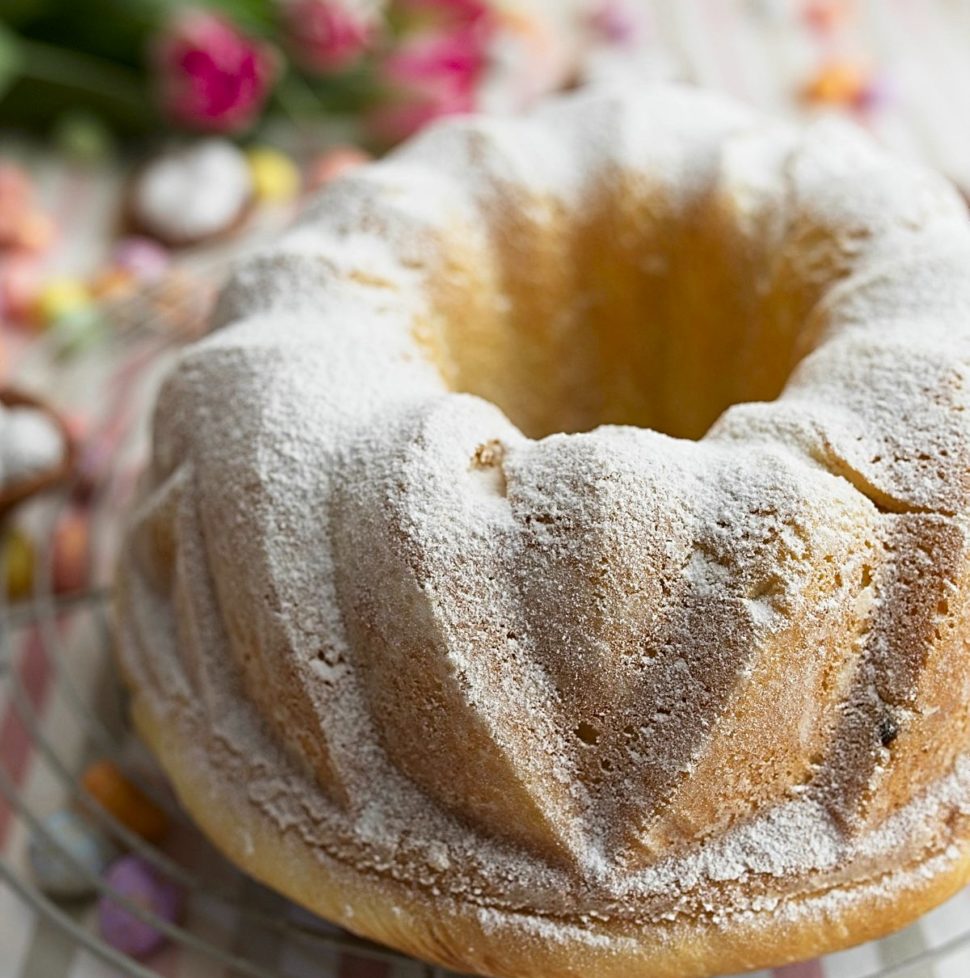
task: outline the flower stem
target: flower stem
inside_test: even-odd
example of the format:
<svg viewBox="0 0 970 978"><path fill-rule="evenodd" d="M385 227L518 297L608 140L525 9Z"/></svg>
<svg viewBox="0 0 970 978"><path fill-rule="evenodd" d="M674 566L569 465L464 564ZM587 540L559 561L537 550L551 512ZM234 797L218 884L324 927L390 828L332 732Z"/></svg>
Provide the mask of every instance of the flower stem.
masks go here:
<svg viewBox="0 0 970 978"><path fill-rule="evenodd" d="M105 59L37 41L21 39L17 45L23 59L21 76L38 81L42 81L80 90L126 104L143 110L142 81L138 74Z"/></svg>
<svg viewBox="0 0 970 978"><path fill-rule="evenodd" d="M319 120L326 112L325 105L314 90L298 75L291 71L280 80L275 92L277 102L290 119L301 128L306 128L308 120Z"/></svg>

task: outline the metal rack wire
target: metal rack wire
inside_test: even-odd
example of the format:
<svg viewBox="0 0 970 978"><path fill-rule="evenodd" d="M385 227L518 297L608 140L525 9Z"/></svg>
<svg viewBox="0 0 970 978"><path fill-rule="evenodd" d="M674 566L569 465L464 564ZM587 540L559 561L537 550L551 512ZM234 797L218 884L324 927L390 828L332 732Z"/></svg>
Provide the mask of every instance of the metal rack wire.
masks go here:
<svg viewBox="0 0 970 978"><path fill-rule="evenodd" d="M338 930L293 909L284 900L249 882L212 852L204 867L143 841L92 801L78 777L86 756L106 757L122 763L142 790L166 811L179 832L195 831L143 757L132 764L133 743L126 724L124 694L114 678L110 654L110 574L117 542L117 514L132 491L132 476L144 443L145 420L158 370L181 342L167 329L156 329L149 315L135 328L122 328L112 335L110 352L100 346L85 366L73 360L63 370L82 387L97 386L99 413L84 451L99 451L110 441L112 460L99 480L88 488L86 502L91 528L88 589L68 594L55 594L52 542L55 529L76 496L71 486L46 500L33 516L40 546L32 596L12 606L0 593L0 706L4 698L29 739L35 765L42 765L49 788L41 799L26 789L23 772L8 770L0 761L0 805L23 830L60 849L42 822L51 807L76 806L187 893L190 907L184 923L170 924L131 902L62 851L65 860L84 875L98 894L105 895L165 933L172 942L222 974L252 978L291 978L285 969L262 963L242 946L212 940L203 924L211 914L230 913L250 937L304 946L311 955L347 956L394 963L394 974L416 978L443 978L447 973ZM26 867L0 855L0 882L72 942L128 977L151 978L160 972L125 956L101 940L94 928L37 890ZM882 969L865 969L852 978L926 978L935 964L970 946L970 919L946 938ZM47 675L49 687L75 736L55 744L43 721L37 695L25 670L25 643L34 661ZM320 976L333 973L322 964Z"/></svg>

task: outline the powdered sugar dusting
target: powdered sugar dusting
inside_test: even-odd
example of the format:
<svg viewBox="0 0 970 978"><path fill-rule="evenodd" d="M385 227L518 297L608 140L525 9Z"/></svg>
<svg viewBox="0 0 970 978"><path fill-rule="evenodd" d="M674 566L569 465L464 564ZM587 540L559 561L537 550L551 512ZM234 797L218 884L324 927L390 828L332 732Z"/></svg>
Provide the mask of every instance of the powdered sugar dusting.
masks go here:
<svg viewBox="0 0 970 978"><path fill-rule="evenodd" d="M56 469L63 463L65 448L63 435L48 415L39 409L27 407L12 407L0 406L0 487L8 489Z"/></svg>
<svg viewBox="0 0 970 978"><path fill-rule="evenodd" d="M970 251L970 235L958 198L936 177L889 161L853 133L770 126L718 97L661 88L637 98L594 93L563 100L524 120L473 120L439 127L396 155L337 184L277 247L241 266L220 304L219 331L183 354L158 401L154 456L122 569L122 659L136 689L167 722L189 731L200 760L248 787L250 804L310 848L377 880L388 879L477 908L485 931L491 914L524 913L562 937L587 920L639 923L769 913L798 895L848 892L900 866L934 865L964 833L970 801L970 668L961 642L967 623L970 319L965 275L943 255ZM740 269L755 269L752 327L738 314L737 368L757 373L775 353L759 331L769 321L792 347L795 370L778 400L732 406L700 442L621 424L533 440L486 398L450 390L481 325L516 317L508 254L554 280L562 263L553 245L611 186L624 188L612 208L637 208L658 227L737 242L723 275L726 310ZM664 275L688 282L697 270L645 238L637 273L661 296ZM590 325L570 307L528 325L555 340ZM479 355L518 370L522 352L495 334ZM580 364L562 362L561 390L592 397ZM659 372L650 380L672 404L690 401ZM442 295L466 318L442 325Z"/></svg>

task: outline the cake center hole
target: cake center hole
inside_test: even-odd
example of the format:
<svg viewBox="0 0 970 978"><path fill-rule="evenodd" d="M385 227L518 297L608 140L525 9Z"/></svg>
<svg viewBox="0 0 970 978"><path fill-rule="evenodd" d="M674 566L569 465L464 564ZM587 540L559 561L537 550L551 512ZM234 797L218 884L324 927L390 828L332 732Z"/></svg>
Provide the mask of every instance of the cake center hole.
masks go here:
<svg viewBox="0 0 970 978"><path fill-rule="evenodd" d="M551 212L535 218L536 208L508 208L492 230L485 256L458 238L447 244L447 264L436 285L435 315L423 328L427 347L452 390L476 394L498 405L527 436L586 431L604 424L635 425L686 438L699 439L727 407L738 402L774 399L780 392L805 346L803 328L818 291L806 289L794 262L753 245L750 230L742 232L727 202L705 198L671 215L636 187L601 195L578 219Z"/></svg>

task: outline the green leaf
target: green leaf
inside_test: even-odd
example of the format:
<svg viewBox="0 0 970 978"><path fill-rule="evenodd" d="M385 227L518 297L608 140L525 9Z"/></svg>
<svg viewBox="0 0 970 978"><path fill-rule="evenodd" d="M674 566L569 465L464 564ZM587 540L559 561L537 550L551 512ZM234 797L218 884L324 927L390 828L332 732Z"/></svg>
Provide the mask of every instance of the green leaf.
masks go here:
<svg viewBox="0 0 970 978"><path fill-rule="evenodd" d="M20 74L23 64L23 59L18 37L0 22L0 99L4 95Z"/></svg>
<svg viewBox="0 0 970 978"><path fill-rule="evenodd" d="M24 23L44 13L51 5L51 0L0 0L0 23L5 24L9 27L18 28Z"/></svg>
<svg viewBox="0 0 970 978"><path fill-rule="evenodd" d="M278 0L199 0L190 6L212 11L227 17L239 28L262 36L274 36L278 18ZM175 13L187 6L185 0L136 0L145 10L151 10L156 23L163 24ZM126 9L134 0L122 0Z"/></svg>

